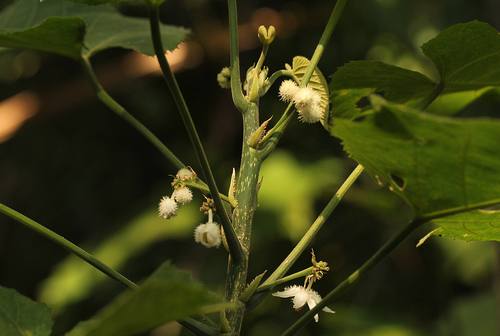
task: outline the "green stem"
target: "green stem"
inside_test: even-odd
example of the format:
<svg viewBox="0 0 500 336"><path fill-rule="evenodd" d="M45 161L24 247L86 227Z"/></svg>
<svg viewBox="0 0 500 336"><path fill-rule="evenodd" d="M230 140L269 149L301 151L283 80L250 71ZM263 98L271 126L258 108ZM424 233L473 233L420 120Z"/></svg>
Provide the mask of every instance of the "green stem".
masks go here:
<svg viewBox="0 0 500 336"><path fill-rule="evenodd" d="M240 293L246 288L246 284L248 264L248 256L250 247L252 223L257 201L258 181L261 163L256 157L251 154L250 148L247 143L248 138L256 131L259 126L259 112L258 105L254 103L249 103L247 110L243 111L243 137L242 152L239 176L236 185L236 192L237 206L234 210L233 215L233 225L244 249L246 258L240 261L235 260L231 257L229 261L226 282L226 292L225 296L226 300L237 303L238 307L231 311L227 312L226 316L233 331L238 335L242 324L245 309L245 305L239 300Z"/></svg>
<svg viewBox="0 0 500 336"><path fill-rule="evenodd" d="M83 67L84 72L89 81L91 86L96 93L99 99L115 113L126 121L142 134L147 139L178 169L184 168L185 166L157 137L147 128L136 119L109 95L100 84L93 70L89 60L86 56L82 56L81 60L81 64Z"/></svg>
<svg viewBox="0 0 500 336"><path fill-rule="evenodd" d="M74 254L102 272L127 288L134 290L139 288L137 285L93 256L87 252L56 233L29 218L18 212L0 203L0 212L10 217L20 223L35 231Z"/></svg>
<svg viewBox="0 0 500 336"><path fill-rule="evenodd" d="M263 285L267 285L281 278L289 269L307 247L310 242L314 237L331 214L347 191L357 179L365 168L359 164L342 185L306 233L295 247L281 264L269 277L264 283Z"/></svg>
<svg viewBox="0 0 500 336"><path fill-rule="evenodd" d="M240 260L244 258L244 253L229 219L228 214L224 210L224 206L221 198L206 155L183 96L174 75L166 58L161 39L159 20L158 5L149 5L149 14L152 37L155 52L165 80L178 108L185 126L190 138L197 157L201 166L209 187L211 195L218 210L217 212L221 220L226 237L230 254L236 260Z"/></svg>
<svg viewBox="0 0 500 336"><path fill-rule="evenodd" d="M246 110L249 102L244 95L242 89L240 75L239 52L238 23L236 0L228 0L228 15L229 23L230 45L230 58L231 80L231 88L233 101L238 110L242 112Z"/></svg>
<svg viewBox="0 0 500 336"><path fill-rule="evenodd" d="M434 88L431 92L418 103L415 107L415 109L422 111L426 109L443 91L446 83L440 82Z"/></svg>
<svg viewBox="0 0 500 336"><path fill-rule="evenodd" d="M309 65L300 84L301 86L305 86L309 81L321 58L325 48L332 34L341 15L347 1L348 0L338 0L331 15L323 33L312 57Z"/></svg>
<svg viewBox="0 0 500 336"><path fill-rule="evenodd" d="M297 332L323 308L330 303L336 298L345 290L351 286L371 269L386 257L419 226L426 222L419 219L415 219L398 232L388 241L367 261L357 270L341 283L313 308L304 315L286 331L281 336L288 336L293 335Z"/></svg>
<svg viewBox="0 0 500 336"><path fill-rule="evenodd" d="M315 266L311 266L311 267L282 278L273 282L261 285L256 290L256 292L258 292L270 289L275 286L284 283L301 277L305 277L311 274Z"/></svg>

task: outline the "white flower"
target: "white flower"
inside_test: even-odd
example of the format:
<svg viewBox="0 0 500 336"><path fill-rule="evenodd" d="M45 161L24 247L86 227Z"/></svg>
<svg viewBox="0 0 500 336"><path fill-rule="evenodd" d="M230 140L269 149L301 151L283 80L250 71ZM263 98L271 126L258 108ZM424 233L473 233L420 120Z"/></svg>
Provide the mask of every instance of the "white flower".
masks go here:
<svg viewBox="0 0 500 336"><path fill-rule="evenodd" d="M221 231L219 225L216 223L210 221L204 224L201 224L196 228L194 233L195 237L195 241L202 244L208 248L213 247L218 247L221 242Z"/></svg>
<svg viewBox="0 0 500 336"><path fill-rule="evenodd" d="M192 200L193 196L192 192L187 186L174 190L172 197L177 202L184 205L188 203Z"/></svg>
<svg viewBox="0 0 500 336"><path fill-rule="evenodd" d="M296 83L292 80L286 80L284 81L283 81L279 89L279 94L281 99L286 102L294 101L294 97L300 89Z"/></svg>
<svg viewBox="0 0 500 336"><path fill-rule="evenodd" d="M305 288L300 286L295 285L286 288L281 292L276 292L271 295L282 298L287 298L292 297L293 307L296 311L300 310L307 303L309 310L313 308L321 301L321 297L315 290ZM322 310L329 313L336 313L327 307L324 307ZM317 313L314 317L315 321L318 322L319 318Z"/></svg>
<svg viewBox="0 0 500 336"><path fill-rule="evenodd" d="M169 219L171 217L177 215L178 208L178 204L171 198L170 197L164 196L160 202L159 205L159 216Z"/></svg>
<svg viewBox="0 0 500 336"><path fill-rule="evenodd" d="M194 175L192 171L188 168L183 168L179 170L177 174L180 180L183 180L187 178L191 178Z"/></svg>
<svg viewBox="0 0 500 336"><path fill-rule="evenodd" d="M323 112L320 105L321 101L321 97L317 91L308 86L307 87L301 88L294 97L293 99L296 108L299 114L299 119L304 122L310 123L314 123L320 121L323 116Z"/></svg>
<svg viewBox="0 0 500 336"><path fill-rule="evenodd" d="M321 96L316 90L309 86L304 87L300 87L292 80L286 80L282 82L279 91L280 98L284 101L287 102L293 101L296 108L299 114L299 120L308 123L314 123L320 121L323 116L323 111L321 107Z"/></svg>

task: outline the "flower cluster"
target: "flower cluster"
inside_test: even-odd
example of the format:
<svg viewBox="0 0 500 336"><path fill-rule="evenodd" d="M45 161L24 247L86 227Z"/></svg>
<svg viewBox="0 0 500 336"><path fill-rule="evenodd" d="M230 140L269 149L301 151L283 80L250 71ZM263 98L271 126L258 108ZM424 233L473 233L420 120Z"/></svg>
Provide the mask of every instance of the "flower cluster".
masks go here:
<svg viewBox="0 0 500 336"><path fill-rule="evenodd" d="M172 217L177 215L179 204L183 205L188 203L192 200L193 196L192 192L189 187L185 186L185 182L194 180L196 177L195 173L191 170L187 168L182 168L184 169L179 170L172 184L174 186L174 190L171 197L167 196L163 196L159 204L159 216L168 219Z"/></svg>
<svg viewBox="0 0 500 336"><path fill-rule="evenodd" d="M279 89L279 94L282 101L289 102L293 101L298 112L300 121L308 123L314 123L320 121L323 117L323 110L320 105L321 101L321 97L318 92L309 86L304 87L300 87L292 80L284 80Z"/></svg>

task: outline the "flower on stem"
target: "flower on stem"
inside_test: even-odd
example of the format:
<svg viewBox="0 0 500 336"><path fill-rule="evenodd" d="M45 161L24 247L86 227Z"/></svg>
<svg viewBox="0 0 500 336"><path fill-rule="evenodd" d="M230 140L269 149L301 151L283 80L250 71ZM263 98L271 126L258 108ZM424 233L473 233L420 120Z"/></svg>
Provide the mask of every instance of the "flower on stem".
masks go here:
<svg viewBox="0 0 500 336"><path fill-rule="evenodd" d="M167 219L168 219L176 215L177 215L178 208L178 204L171 198L167 196L164 196L160 202L159 205L159 216L163 217Z"/></svg>
<svg viewBox="0 0 500 336"><path fill-rule="evenodd" d="M220 227L217 223L213 222L213 217L212 210L209 208L208 213L209 219L207 223L201 224L196 228L194 233L196 242L200 243L208 248L214 247L218 247L221 243L222 240Z"/></svg>
<svg viewBox="0 0 500 336"><path fill-rule="evenodd" d="M293 101L298 112L300 121L308 123L314 123L320 121L323 116L323 111L320 104L321 102L321 97L317 91L310 86L300 87L292 80L286 80L282 82L279 90L279 94L281 99L286 102Z"/></svg>
<svg viewBox="0 0 500 336"><path fill-rule="evenodd" d="M173 191L172 197L175 201L183 205L188 203L192 201L193 196L192 191L186 186L182 187Z"/></svg>
<svg viewBox="0 0 500 336"><path fill-rule="evenodd" d="M286 288L284 291L271 294L276 297L285 298L292 298L293 307L297 312L301 309L307 304L310 309L314 308L321 300L321 296L315 291L309 288L305 288L301 286L294 285ZM329 313L336 313L327 307L324 307L322 310ZM318 313L313 317L317 323L319 320Z"/></svg>

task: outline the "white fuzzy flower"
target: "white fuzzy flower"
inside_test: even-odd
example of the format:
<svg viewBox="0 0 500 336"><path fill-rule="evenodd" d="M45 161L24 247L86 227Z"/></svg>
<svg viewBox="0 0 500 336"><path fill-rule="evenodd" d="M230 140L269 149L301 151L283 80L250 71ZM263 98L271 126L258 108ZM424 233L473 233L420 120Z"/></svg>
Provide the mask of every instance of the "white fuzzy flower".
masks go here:
<svg viewBox="0 0 500 336"><path fill-rule="evenodd" d="M307 304L310 309L314 308L321 300L321 296L314 290L305 288L300 286L295 285L286 288L281 292L276 292L271 295L282 298L288 298L292 297L293 307L296 311L300 310L302 308ZM327 307L324 307L322 310L329 313L336 313ZM318 322L319 318L317 313L314 317L315 321Z"/></svg>
<svg viewBox="0 0 500 336"><path fill-rule="evenodd" d="M213 247L218 247L221 242L221 231L219 225L216 223L210 221L204 224L201 224L196 228L194 233L195 237L195 241L202 244L208 248Z"/></svg>
<svg viewBox="0 0 500 336"><path fill-rule="evenodd" d="M286 80L284 81L283 81L279 89L279 93L281 100L286 101L284 102L289 102L294 100L294 97L300 89L296 83L292 80Z"/></svg>
<svg viewBox="0 0 500 336"><path fill-rule="evenodd" d="M321 101L321 97L318 92L311 87L307 86L308 87L301 88L294 97L293 99L296 108L299 114L299 118L302 122L313 123L320 121L323 116L323 112L320 105Z"/></svg>
<svg viewBox="0 0 500 336"><path fill-rule="evenodd" d="M172 197L177 202L184 205L188 203L192 200L193 196L192 192L187 186L174 190Z"/></svg>
<svg viewBox="0 0 500 336"><path fill-rule="evenodd" d="M167 219L171 218L173 216L177 215L178 208L178 204L171 198L166 196L164 196L160 202L159 205L159 216L163 217Z"/></svg>
<svg viewBox="0 0 500 336"><path fill-rule="evenodd" d="M179 170L177 174L178 175L180 180L183 180L187 178L191 178L194 175L192 171L188 168L183 168Z"/></svg>

